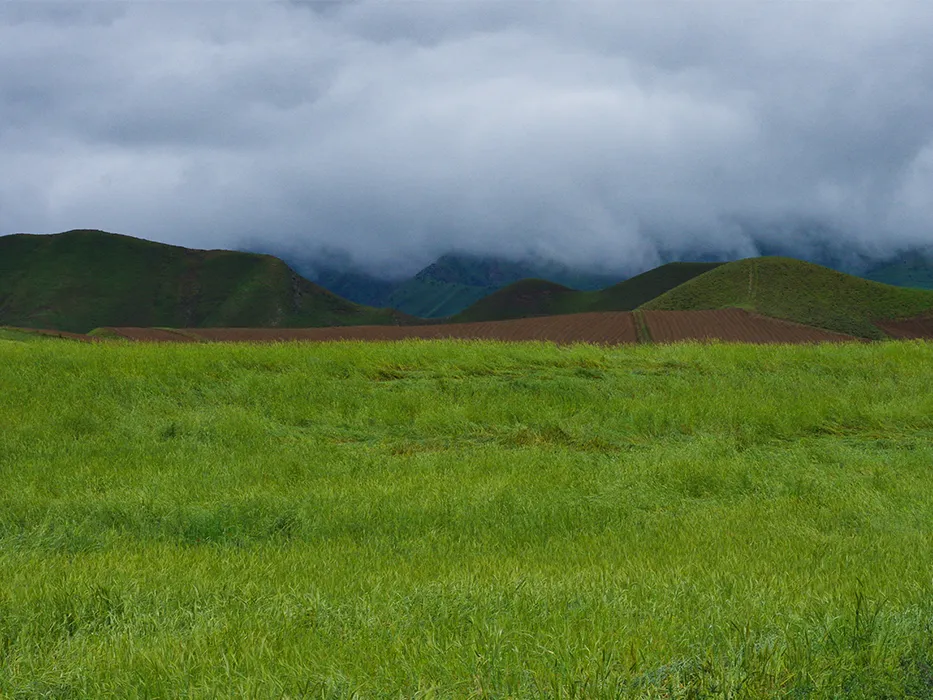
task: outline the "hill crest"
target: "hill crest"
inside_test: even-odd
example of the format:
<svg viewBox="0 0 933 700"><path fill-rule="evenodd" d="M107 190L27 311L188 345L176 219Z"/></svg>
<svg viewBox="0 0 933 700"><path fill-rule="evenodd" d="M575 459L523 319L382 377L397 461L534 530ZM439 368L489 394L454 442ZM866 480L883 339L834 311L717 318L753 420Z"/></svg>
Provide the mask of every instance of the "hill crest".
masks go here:
<svg viewBox="0 0 933 700"><path fill-rule="evenodd" d="M17 234L0 237L0 325L47 328L81 333L100 326L309 326L408 322L410 318L394 310L379 310L354 304L301 277L282 260L270 255L220 250L191 249L92 229L79 229L51 235Z"/></svg>
<svg viewBox="0 0 933 700"><path fill-rule="evenodd" d="M876 325L875 321L910 318L933 308L933 291L898 287L871 281L808 262L784 257L745 258L724 264L709 272L670 290L641 306L645 310L692 310L741 308L772 317L865 338L883 338L886 334Z"/></svg>
<svg viewBox="0 0 933 700"><path fill-rule="evenodd" d="M690 279L716 268L720 263L673 262L663 265L601 290L575 290L565 286L543 280L522 280L506 287L484 298L450 320L457 322L504 320L529 315L555 315L601 311L628 311Z"/></svg>

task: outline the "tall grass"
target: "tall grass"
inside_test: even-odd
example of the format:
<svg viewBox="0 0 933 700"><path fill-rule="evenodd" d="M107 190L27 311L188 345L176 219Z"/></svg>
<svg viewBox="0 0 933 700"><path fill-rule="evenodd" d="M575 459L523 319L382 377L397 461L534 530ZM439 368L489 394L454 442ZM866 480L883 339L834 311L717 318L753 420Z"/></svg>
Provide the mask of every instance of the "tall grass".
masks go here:
<svg viewBox="0 0 933 700"><path fill-rule="evenodd" d="M797 347L710 345L559 348L551 345L439 342L165 346L0 341L0 697L933 697L933 346L922 343Z"/></svg>

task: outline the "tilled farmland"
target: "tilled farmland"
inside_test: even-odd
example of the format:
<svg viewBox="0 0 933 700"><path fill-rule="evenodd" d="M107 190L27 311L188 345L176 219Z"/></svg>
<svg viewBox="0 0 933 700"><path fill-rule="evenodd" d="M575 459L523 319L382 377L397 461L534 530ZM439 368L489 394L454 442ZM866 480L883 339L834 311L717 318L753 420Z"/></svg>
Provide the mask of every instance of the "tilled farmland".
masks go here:
<svg viewBox="0 0 933 700"><path fill-rule="evenodd" d="M626 312L607 312L520 319L504 321L416 326L356 326L317 328L199 328L170 331L162 329L128 328L105 328L109 334L136 341L215 342L335 341L340 340L381 341L412 339L463 339L517 341L548 341L558 343L588 343L612 345L638 342L634 314Z"/></svg>
<svg viewBox="0 0 933 700"><path fill-rule="evenodd" d="M903 320L880 321L875 324L885 332L894 338L903 339L912 339L933 338L933 315L928 314Z"/></svg>
<svg viewBox="0 0 933 700"><path fill-rule="evenodd" d="M642 311L652 341L666 343L690 340L717 340L721 341L763 344L774 343L811 343L856 341L856 337L755 314L741 309L724 309L718 310L684 311Z"/></svg>
<svg viewBox="0 0 933 700"><path fill-rule="evenodd" d="M117 327L104 329L108 335L134 341L151 342L261 342L354 340L367 341L383 341L413 339L465 339L510 341L546 341L561 344L584 343L612 345L652 342L667 343L692 340L755 343L810 343L856 341L856 337L762 316L738 309L707 311L596 312L489 322L416 326L358 326L315 328L191 328L178 330ZM643 330L641 339L638 330L640 325Z"/></svg>

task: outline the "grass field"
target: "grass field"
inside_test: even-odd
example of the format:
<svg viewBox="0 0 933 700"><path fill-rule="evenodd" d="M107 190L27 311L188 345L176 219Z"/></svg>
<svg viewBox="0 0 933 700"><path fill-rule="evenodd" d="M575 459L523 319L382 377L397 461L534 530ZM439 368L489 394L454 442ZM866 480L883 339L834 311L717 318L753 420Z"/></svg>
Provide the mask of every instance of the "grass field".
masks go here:
<svg viewBox="0 0 933 700"><path fill-rule="evenodd" d="M933 346L922 342L807 346L681 345L608 348L454 342L161 346L40 339L29 343L0 340L0 686L0 697L271 697L656 697L927 698L933 695Z"/></svg>
<svg viewBox="0 0 933 700"><path fill-rule="evenodd" d="M27 342L41 339L38 335L21 329L5 327L0 326L0 340L9 340Z"/></svg>

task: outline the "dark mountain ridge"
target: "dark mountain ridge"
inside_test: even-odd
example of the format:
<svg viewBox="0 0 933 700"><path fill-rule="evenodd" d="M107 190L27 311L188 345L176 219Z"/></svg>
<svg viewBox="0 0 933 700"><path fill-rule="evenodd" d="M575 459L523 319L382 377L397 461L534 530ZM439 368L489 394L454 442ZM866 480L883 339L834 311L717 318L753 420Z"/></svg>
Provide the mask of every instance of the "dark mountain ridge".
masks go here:
<svg viewBox="0 0 933 700"><path fill-rule="evenodd" d="M144 326L195 327L200 326L273 327L400 323L412 320L396 311L365 307L345 300L300 276L279 258L267 255L218 250L194 250L96 230L75 230L53 235L18 234L0 237L0 324L5 325L84 332L100 326Z"/></svg>

